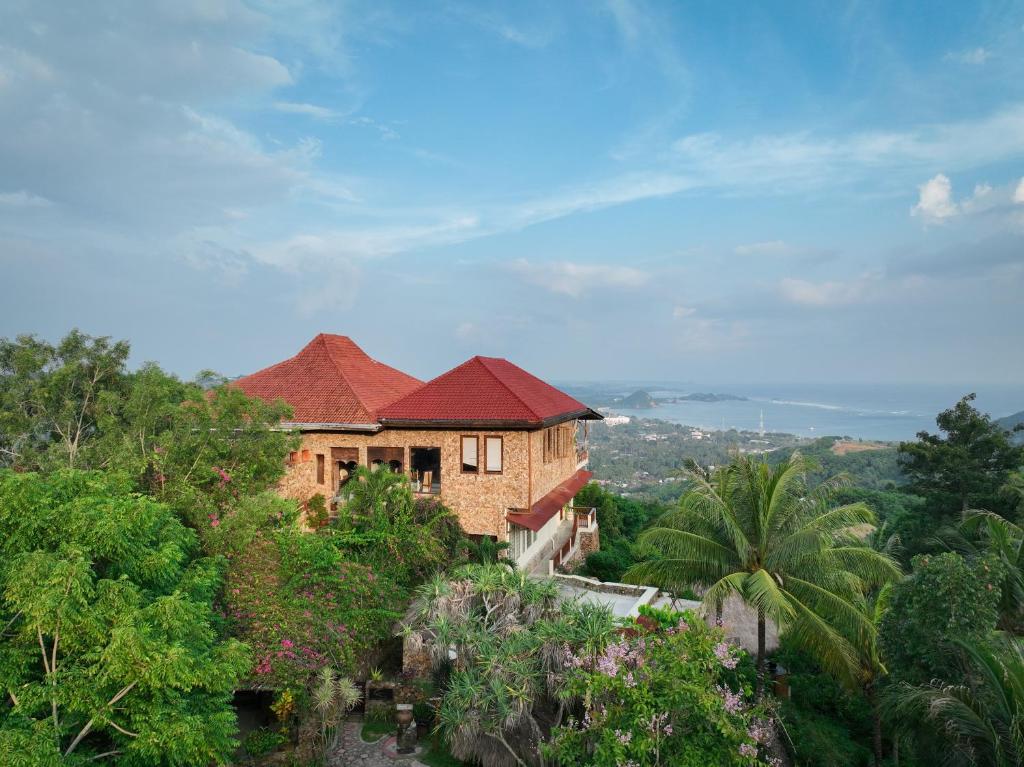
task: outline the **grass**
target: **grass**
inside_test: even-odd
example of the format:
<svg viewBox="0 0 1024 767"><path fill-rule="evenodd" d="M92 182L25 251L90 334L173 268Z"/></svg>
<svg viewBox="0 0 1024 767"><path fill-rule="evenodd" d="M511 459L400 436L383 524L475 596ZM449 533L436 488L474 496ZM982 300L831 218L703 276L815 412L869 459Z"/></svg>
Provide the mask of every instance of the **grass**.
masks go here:
<svg viewBox="0 0 1024 767"><path fill-rule="evenodd" d="M430 738L428 751L417 757L417 759L430 767L468 767L468 763L463 762L457 759L450 754L439 737L435 736Z"/></svg>
<svg viewBox="0 0 1024 767"><path fill-rule="evenodd" d="M385 721L371 720L365 722L361 731L361 738L364 742L373 743L388 735L392 734L395 730L395 724Z"/></svg>

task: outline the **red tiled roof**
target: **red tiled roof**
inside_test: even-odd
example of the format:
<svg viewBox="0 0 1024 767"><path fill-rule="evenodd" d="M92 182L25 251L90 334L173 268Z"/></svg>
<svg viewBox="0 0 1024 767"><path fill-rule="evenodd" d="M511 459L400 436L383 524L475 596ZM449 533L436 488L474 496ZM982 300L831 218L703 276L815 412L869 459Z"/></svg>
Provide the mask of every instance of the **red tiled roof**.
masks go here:
<svg viewBox="0 0 1024 767"><path fill-rule="evenodd" d="M430 422L447 421L465 423L514 423L537 426L547 420L574 414L592 413L587 406L504 359L477 356L432 380L413 392L383 408L379 414L382 422Z"/></svg>
<svg viewBox="0 0 1024 767"><path fill-rule="evenodd" d="M506 515L509 521L537 532L590 481L593 475L590 471L580 469L573 476L559 485L535 503L529 512L511 512Z"/></svg>
<svg viewBox="0 0 1024 767"><path fill-rule="evenodd" d="M267 400L284 399L294 410L292 422L305 424L376 424L379 410L422 385L419 380L373 359L345 335L319 334L294 357L234 381L246 394Z"/></svg>

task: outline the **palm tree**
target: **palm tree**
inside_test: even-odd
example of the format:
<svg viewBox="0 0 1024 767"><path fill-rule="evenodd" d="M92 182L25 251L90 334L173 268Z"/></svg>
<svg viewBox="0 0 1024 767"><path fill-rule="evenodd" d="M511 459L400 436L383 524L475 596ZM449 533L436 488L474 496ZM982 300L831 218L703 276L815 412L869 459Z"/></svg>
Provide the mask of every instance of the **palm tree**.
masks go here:
<svg viewBox="0 0 1024 767"><path fill-rule="evenodd" d="M1011 631L1019 629L1024 616L1024 529L995 513L981 510L968 510L958 528L940 533L941 540L949 547L969 557L993 556L1002 563L1005 573L999 605L1000 619L1000 628Z"/></svg>
<svg viewBox="0 0 1024 767"><path fill-rule="evenodd" d="M1019 642L1007 642L994 648L955 640L962 656L964 684L943 686L936 683L918 686L903 684L893 689L885 701L888 718L896 721L908 737L921 739L925 747L940 753L944 764L985 767L1010 767L1024 763L1024 653Z"/></svg>
<svg viewBox="0 0 1024 767"><path fill-rule="evenodd" d="M857 680L858 654L851 638L877 633L866 611L865 593L901 576L894 558L866 546L856 534L875 521L872 512L862 503L831 507L830 500L846 481L835 477L810 490L805 482L809 463L796 451L776 466L743 455L711 475L692 464L687 471L693 487L681 498L680 508L665 515L655 527L642 534L641 542L654 548L662 558L634 565L625 575L628 582L652 584L676 592L692 586L703 587L705 609L718 611L726 598L735 593L758 613L757 689L760 697L764 688L766 620L770 620L787 632L827 670L852 686Z"/></svg>

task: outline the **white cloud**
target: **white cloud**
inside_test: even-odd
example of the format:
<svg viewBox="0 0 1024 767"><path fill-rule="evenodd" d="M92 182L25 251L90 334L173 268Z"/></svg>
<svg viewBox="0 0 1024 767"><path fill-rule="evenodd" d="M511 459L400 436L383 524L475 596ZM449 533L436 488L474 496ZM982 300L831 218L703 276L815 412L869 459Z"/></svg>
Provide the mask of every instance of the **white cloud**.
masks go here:
<svg viewBox="0 0 1024 767"><path fill-rule="evenodd" d="M1013 199L1013 203L1024 204L1024 178L1021 179L1014 192Z"/></svg>
<svg viewBox="0 0 1024 767"><path fill-rule="evenodd" d="M972 65L983 65L992 55L990 51L983 47L978 47L956 52L950 52L945 55L945 59L963 64Z"/></svg>
<svg viewBox="0 0 1024 767"><path fill-rule="evenodd" d="M940 222L953 216L958 212L958 207L952 198L952 186L948 177L941 173L919 186L919 201L911 210L911 215L920 216L928 221Z"/></svg>
<svg viewBox="0 0 1024 767"><path fill-rule="evenodd" d="M585 264L566 261L542 263L519 259L507 265L508 270L526 282L549 291L573 297L578 297L594 288L601 288L621 290L638 288L647 283L649 277L647 273L631 267L610 265Z"/></svg>
<svg viewBox="0 0 1024 767"><path fill-rule="evenodd" d="M0 193L0 205L16 207L48 207L52 205L52 202L46 198L32 193L24 189L13 192L4 192Z"/></svg>
<svg viewBox="0 0 1024 767"><path fill-rule="evenodd" d="M1024 155L1024 103L1019 103L1003 110L978 119L923 125L904 131L871 131L823 138L806 131L792 133L757 135L748 139L730 140L716 133L691 134L674 141L673 148L678 172L688 174L694 187L714 187L738 189L760 189L769 187L774 193L854 182L883 171L908 175L926 167L943 167L953 171L995 163Z"/></svg>
<svg viewBox="0 0 1024 767"><path fill-rule="evenodd" d="M875 274L865 274L860 277L846 281L831 281L815 282L794 278L784 278L779 284L779 290L784 300L794 304L813 307L835 307L861 303L873 298L879 283L879 276Z"/></svg>
<svg viewBox="0 0 1024 767"><path fill-rule="evenodd" d="M307 103L303 103L279 101L274 103L274 109L284 113L305 115L316 119L325 120L336 119L341 115L336 110L321 106Z"/></svg>
<svg viewBox="0 0 1024 767"><path fill-rule="evenodd" d="M688 318L677 324L671 332L670 339L677 351L684 352L712 352L719 353L743 347L749 338L749 328L745 322L706 318Z"/></svg>
<svg viewBox="0 0 1024 767"><path fill-rule="evenodd" d="M791 255L795 253L795 248L783 241L779 240L775 240L738 245L734 249L735 254L742 256L758 256L762 255L767 256L778 256Z"/></svg>
<svg viewBox="0 0 1024 767"><path fill-rule="evenodd" d="M678 305L673 308L672 315L674 319L682 319L693 315L697 312L695 308Z"/></svg>
<svg viewBox="0 0 1024 767"><path fill-rule="evenodd" d="M479 335L479 328L475 323L466 321L459 324L455 330L455 337L461 340L470 340Z"/></svg>

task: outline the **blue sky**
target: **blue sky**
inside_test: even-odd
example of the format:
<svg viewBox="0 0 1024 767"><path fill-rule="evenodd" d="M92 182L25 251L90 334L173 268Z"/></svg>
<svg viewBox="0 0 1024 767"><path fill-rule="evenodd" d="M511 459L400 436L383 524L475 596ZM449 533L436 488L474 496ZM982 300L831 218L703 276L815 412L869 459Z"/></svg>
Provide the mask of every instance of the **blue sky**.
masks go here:
<svg viewBox="0 0 1024 767"><path fill-rule="evenodd" d="M132 340L136 360L154 359L184 376L206 367L239 374L285 358L319 331L349 334L380 359L427 378L476 353L507 357L546 377L569 379L1024 383L1024 4L1010 2L688 3L615 0L574 3L262 2L184 0L71 3L7 0L0 16L0 335L32 332L54 339L71 327Z"/></svg>

